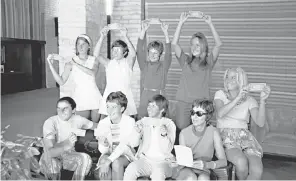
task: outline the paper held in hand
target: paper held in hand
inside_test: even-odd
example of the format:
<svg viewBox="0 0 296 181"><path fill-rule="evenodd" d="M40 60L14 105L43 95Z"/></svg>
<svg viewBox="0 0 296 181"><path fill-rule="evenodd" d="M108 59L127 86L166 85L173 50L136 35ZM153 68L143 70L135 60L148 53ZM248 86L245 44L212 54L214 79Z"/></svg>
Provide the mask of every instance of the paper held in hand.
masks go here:
<svg viewBox="0 0 296 181"><path fill-rule="evenodd" d="M191 148L185 146L179 145L175 145L174 148L175 150L177 163L180 165L189 167L193 167L193 154Z"/></svg>
<svg viewBox="0 0 296 181"><path fill-rule="evenodd" d="M78 129L72 128L72 132L77 136L85 136L86 134L86 130L80 129Z"/></svg>

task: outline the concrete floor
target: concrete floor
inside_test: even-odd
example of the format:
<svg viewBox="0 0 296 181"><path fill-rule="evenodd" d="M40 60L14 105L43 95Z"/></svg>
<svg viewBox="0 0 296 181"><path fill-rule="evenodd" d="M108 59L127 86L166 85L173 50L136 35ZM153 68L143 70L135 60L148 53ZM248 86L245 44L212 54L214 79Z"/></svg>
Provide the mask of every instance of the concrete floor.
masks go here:
<svg viewBox="0 0 296 181"><path fill-rule="evenodd" d="M57 88L52 88L48 89L43 89L25 92L14 94L9 95L1 96L1 128L9 124L11 126L5 134L4 138L11 141L17 139L16 134L22 134L30 136L42 136L42 126L44 121L49 117L55 114L56 101L57 101L59 96L59 92ZM295 159L292 161L277 158L267 157L263 159L264 171L262 180L296 180L296 163Z"/></svg>

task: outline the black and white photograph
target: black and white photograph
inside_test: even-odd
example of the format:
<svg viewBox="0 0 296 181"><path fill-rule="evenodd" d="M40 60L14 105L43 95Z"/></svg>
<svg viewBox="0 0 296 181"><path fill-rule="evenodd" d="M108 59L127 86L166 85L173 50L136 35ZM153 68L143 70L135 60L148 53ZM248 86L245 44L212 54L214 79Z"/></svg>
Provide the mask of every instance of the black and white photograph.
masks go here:
<svg viewBox="0 0 296 181"><path fill-rule="evenodd" d="M296 180L296 0L88 0L1 0L1 180L181 180Z"/></svg>

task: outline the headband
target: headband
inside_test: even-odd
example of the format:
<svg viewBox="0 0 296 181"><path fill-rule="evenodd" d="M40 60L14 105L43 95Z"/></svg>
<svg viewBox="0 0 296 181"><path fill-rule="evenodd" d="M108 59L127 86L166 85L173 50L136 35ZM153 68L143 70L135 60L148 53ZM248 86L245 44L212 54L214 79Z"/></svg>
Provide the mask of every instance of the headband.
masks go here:
<svg viewBox="0 0 296 181"><path fill-rule="evenodd" d="M85 35L86 34L82 34L78 36L77 39L79 38L83 38L87 40L90 45L91 46L92 46L92 42L89 36Z"/></svg>

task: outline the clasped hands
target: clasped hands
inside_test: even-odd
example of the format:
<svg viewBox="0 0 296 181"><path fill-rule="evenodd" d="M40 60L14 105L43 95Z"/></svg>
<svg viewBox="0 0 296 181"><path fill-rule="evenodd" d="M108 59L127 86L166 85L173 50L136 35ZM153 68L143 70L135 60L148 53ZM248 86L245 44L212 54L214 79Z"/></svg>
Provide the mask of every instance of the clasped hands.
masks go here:
<svg viewBox="0 0 296 181"><path fill-rule="evenodd" d="M198 169L200 170L204 170L206 165L206 162L201 160L197 160L193 162L192 168ZM179 165L176 160L169 159L165 160L168 161L170 165L170 167L178 167Z"/></svg>

